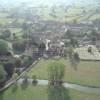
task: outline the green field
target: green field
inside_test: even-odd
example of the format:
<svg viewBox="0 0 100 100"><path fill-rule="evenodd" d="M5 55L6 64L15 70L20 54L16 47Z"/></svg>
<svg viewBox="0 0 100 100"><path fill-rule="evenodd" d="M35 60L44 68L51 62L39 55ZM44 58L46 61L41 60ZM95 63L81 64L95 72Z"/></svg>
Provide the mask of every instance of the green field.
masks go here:
<svg viewBox="0 0 100 100"><path fill-rule="evenodd" d="M86 93L77 91L70 89L68 89L68 90L64 88L60 88L56 89L55 87L55 89L44 86L36 86L34 87L33 85L29 85L28 87L24 89L20 86L17 86L16 90L15 88L14 90L14 86L11 87L7 90L2 93L0 93L0 100L98 100L100 99L100 95Z"/></svg>
<svg viewBox="0 0 100 100"><path fill-rule="evenodd" d="M90 21L94 21L92 20L99 19L100 17L100 15L97 11L96 13L96 8L97 10L99 6L97 5L93 5L89 7L85 6L87 7L77 6L75 6L67 8L66 12L64 9L63 9L59 7L57 7L54 11L53 13L51 9L48 9L46 8L41 11L41 9L39 13L40 13L42 19L47 20L54 20L62 22L62 21L65 22L65 21L68 22L73 22L73 20L77 20L77 22L85 21L89 20ZM55 16L50 15L51 13L57 17L53 17Z"/></svg>
<svg viewBox="0 0 100 100"><path fill-rule="evenodd" d="M0 17L3 18L7 17L8 15L8 14L4 12L0 12Z"/></svg>
<svg viewBox="0 0 100 100"><path fill-rule="evenodd" d="M88 7L88 6L83 7L85 6L79 6L79 5L67 8L65 8L68 10L64 10L66 9L59 7L56 7L54 10L54 13L53 10L54 9L49 8L37 8L37 14L41 16L40 17L44 20L50 20L63 22L67 21L65 22L74 22L72 21L77 20L77 22L86 21L92 21L96 19L99 19L100 17L100 13L95 11L97 10L96 9L100 8L99 7L99 5L97 4L93 5ZM9 17L9 13L6 12L2 13L4 12L0 12L0 19L1 17L0 22L0 24L4 24L4 25L11 22L15 20L14 18L7 18L8 15ZM22 18L20 18L15 21L19 24L25 23L23 22L27 22L29 21ZM54 15L56 16L51 16Z"/></svg>
<svg viewBox="0 0 100 100"><path fill-rule="evenodd" d="M66 67L65 70L65 75L64 79L67 83L68 82L84 85L95 86L100 87L100 62L90 62L86 61L84 62L80 62L78 66L76 68L72 66L68 60L64 59L59 59L61 60L57 60L63 63L63 65L64 63ZM54 60L43 60L43 59L35 66L34 67L28 74L31 78L32 75L36 75L38 77L36 78L43 79L48 79L48 64Z"/></svg>
<svg viewBox="0 0 100 100"><path fill-rule="evenodd" d="M1 25L5 25L10 23L15 19L9 18L0 18L0 23Z"/></svg>

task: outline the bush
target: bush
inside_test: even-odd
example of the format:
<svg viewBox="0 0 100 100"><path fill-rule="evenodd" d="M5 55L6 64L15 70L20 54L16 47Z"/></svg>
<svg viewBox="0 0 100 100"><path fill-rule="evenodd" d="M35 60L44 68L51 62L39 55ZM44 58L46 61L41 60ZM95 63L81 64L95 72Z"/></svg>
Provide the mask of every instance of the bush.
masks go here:
<svg viewBox="0 0 100 100"><path fill-rule="evenodd" d="M15 59L14 66L15 64L15 67L19 68L22 64L22 63L21 59L17 59L19 58Z"/></svg>
<svg viewBox="0 0 100 100"><path fill-rule="evenodd" d="M79 54L77 52L73 54L74 59L77 61L81 60L80 59Z"/></svg>
<svg viewBox="0 0 100 100"><path fill-rule="evenodd" d="M32 84L35 85L36 85L38 81L37 82L37 78L36 75L33 75L32 78L33 79Z"/></svg>
<svg viewBox="0 0 100 100"><path fill-rule="evenodd" d="M11 78L14 72L15 68L15 66L13 62L9 61L4 63L4 68L7 73L8 78Z"/></svg>
<svg viewBox="0 0 100 100"><path fill-rule="evenodd" d="M28 79L27 72L26 72L23 77L22 80L23 78L22 84L21 85L22 89L26 89L28 87L29 83Z"/></svg>
<svg viewBox="0 0 100 100"><path fill-rule="evenodd" d="M8 30L4 30L2 33L2 38L5 39L10 37L11 35L11 31L7 29Z"/></svg>
<svg viewBox="0 0 100 100"><path fill-rule="evenodd" d="M92 53L92 47L89 47L88 50L89 53Z"/></svg>
<svg viewBox="0 0 100 100"><path fill-rule="evenodd" d="M18 52L22 52L21 53L25 51L26 47L26 41L22 40L24 41L15 41L12 46L13 46L13 49Z"/></svg>
<svg viewBox="0 0 100 100"><path fill-rule="evenodd" d="M23 64L22 65L26 67L28 67L31 63L32 65L32 57L28 56L25 56L23 59Z"/></svg>
<svg viewBox="0 0 100 100"><path fill-rule="evenodd" d="M0 54L3 53L7 53L9 51L9 47L7 42L4 40L0 39Z"/></svg>
<svg viewBox="0 0 100 100"><path fill-rule="evenodd" d="M6 79L7 74L2 65L0 65L0 87L4 86Z"/></svg>

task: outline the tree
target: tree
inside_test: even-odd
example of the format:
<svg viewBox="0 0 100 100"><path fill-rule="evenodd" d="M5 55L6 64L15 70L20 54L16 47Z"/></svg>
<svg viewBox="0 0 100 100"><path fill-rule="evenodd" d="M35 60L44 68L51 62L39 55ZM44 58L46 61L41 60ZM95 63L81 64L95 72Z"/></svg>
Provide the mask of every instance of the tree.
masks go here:
<svg viewBox="0 0 100 100"><path fill-rule="evenodd" d="M62 86L57 86L59 87L55 86L49 86L48 89L48 100L70 100L70 97L68 89L66 89L66 88Z"/></svg>
<svg viewBox="0 0 100 100"><path fill-rule="evenodd" d="M53 62L49 64L49 70L48 68L49 75L49 79L51 83L51 84L56 85L61 85L63 77L64 77L64 71L65 65L59 62Z"/></svg>
<svg viewBox="0 0 100 100"><path fill-rule="evenodd" d="M22 27L24 35L23 33L23 37L25 38L28 38L32 36L31 32L32 34L32 25L27 23L23 23Z"/></svg>
<svg viewBox="0 0 100 100"><path fill-rule="evenodd" d="M29 67L30 64L32 64L32 60L33 61L31 56L27 56L23 57L22 65L25 67Z"/></svg>
<svg viewBox="0 0 100 100"><path fill-rule="evenodd" d="M22 64L22 63L21 59L17 59L19 58L15 59L14 65L16 66L14 67L18 67L17 68L21 66Z"/></svg>
<svg viewBox="0 0 100 100"><path fill-rule="evenodd" d="M13 62L11 61L6 62L4 64L4 68L7 73L8 80L10 78L11 78L14 72L15 66Z"/></svg>
<svg viewBox="0 0 100 100"><path fill-rule="evenodd" d="M2 33L2 37L5 39L10 37L11 36L11 32L8 28L6 31L5 29Z"/></svg>
<svg viewBox="0 0 100 100"><path fill-rule="evenodd" d="M1 88L4 84L5 83L7 74L2 65L0 65L0 86Z"/></svg>
<svg viewBox="0 0 100 100"><path fill-rule="evenodd" d="M71 58L72 60L73 54L74 52L73 47L70 46L67 50L67 52L70 60Z"/></svg>
<svg viewBox="0 0 100 100"><path fill-rule="evenodd" d="M96 44L96 40L99 39L100 39L100 35L96 30L92 30L90 35L90 39L91 39L93 44L95 45Z"/></svg>
<svg viewBox="0 0 100 100"><path fill-rule="evenodd" d="M18 75L17 73L14 73L12 77L13 80L16 79L17 79ZM18 80L16 80L16 81L17 81Z"/></svg>
<svg viewBox="0 0 100 100"><path fill-rule="evenodd" d="M73 54L70 59L71 66L76 70L77 70L77 67L80 61L80 58L78 53L77 52L73 52Z"/></svg>
<svg viewBox="0 0 100 100"><path fill-rule="evenodd" d="M13 46L13 49L18 52L24 52L26 48L26 41L22 40L18 40L20 41L15 41L12 46Z"/></svg>
<svg viewBox="0 0 100 100"><path fill-rule="evenodd" d="M75 70L77 70L77 66L80 60L78 53L74 53L73 47L69 47L67 51L69 58L70 63L72 67L74 67Z"/></svg>
<svg viewBox="0 0 100 100"><path fill-rule="evenodd" d="M73 22L73 24L77 24L78 23L77 19L74 19Z"/></svg>
<svg viewBox="0 0 100 100"><path fill-rule="evenodd" d="M16 92L18 88L17 80L16 81L13 85L12 88L12 93L16 93ZM18 74L16 73L14 73L12 77L12 80L18 79L17 78L18 76Z"/></svg>
<svg viewBox="0 0 100 100"><path fill-rule="evenodd" d="M9 47L7 42L4 40L0 39L0 53L5 53L9 51Z"/></svg>
<svg viewBox="0 0 100 100"><path fill-rule="evenodd" d="M15 82L12 87L12 93L16 93L17 89L18 89L18 85L17 82Z"/></svg>
<svg viewBox="0 0 100 100"><path fill-rule="evenodd" d="M65 33L65 36L63 37L70 39L73 37L72 31L71 30L67 30Z"/></svg>
<svg viewBox="0 0 100 100"><path fill-rule="evenodd" d="M78 46L78 41L76 39L72 38L70 40L71 45L74 47Z"/></svg>
<svg viewBox="0 0 100 100"><path fill-rule="evenodd" d="M22 89L25 90L27 88L29 83L27 73L25 73L23 79L21 86Z"/></svg>
<svg viewBox="0 0 100 100"><path fill-rule="evenodd" d="M46 47L44 43L41 43L39 46L39 52L40 56L42 56L44 51L45 51Z"/></svg>
<svg viewBox="0 0 100 100"><path fill-rule="evenodd" d="M88 52L91 53L92 53L92 47L88 47Z"/></svg>
<svg viewBox="0 0 100 100"><path fill-rule="evenodd" d="M73 56L76 62L77 60L77 63L80 59L79 55L76 51L73 55Z"/></svg>
<svg viewBox="0 0 100 100"><path fill-rule="evenodd" d="M32 76L33 82L32 80L33 85L36 85L38 81L37 82L37 78L36 75L34 75Z"/></svg>
<svg viewBox="0 0 100 100"><path fill-rule="evenodd" d="M39 50L42 51L44 51L46 47L45 44L46 43L41 43L39 46Z"/></svg>
<svg viewBox="0 0 100 100"><path fill-rule="evenodd" d="M25 72L23 83L24 84L28 83L28 77L26 73Z"/></svg>
<svg viewBox="0 0 100 100"><path fill-rule="evenodd" d="M13 33L13 39L16 40L17 38L16 33Z"/></svg>

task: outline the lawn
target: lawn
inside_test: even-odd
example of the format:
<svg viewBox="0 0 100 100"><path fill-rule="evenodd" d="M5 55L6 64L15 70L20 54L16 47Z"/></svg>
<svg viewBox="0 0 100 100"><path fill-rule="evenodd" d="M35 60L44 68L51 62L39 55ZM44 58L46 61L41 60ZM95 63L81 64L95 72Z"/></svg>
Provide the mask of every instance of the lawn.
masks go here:
<svg viewBox="0 0 100 100"><path fill-rule="evenodd" d="M92 16L89 20L95 20L100 18L100 14L96 14Z"/></svg>
<svg viewBox="0 0 100 100"><path fill-rule="evenodd" d="M35 86L29 85L27 88L23 89L22 90L21 86L17 86L16 90L14 90L14 86L12 86L7 90L2 93L0 93L0 100L100 100L100 95L93 94L89 94L77 91L71 89L71 90L63 88L57 88L59 89L55 88L52 88L44 86Z"/></svg>
<svg viewBox="0 0 100 100"><path fill-rule="evenodd" d="M66 67L65 68L65 75L64 79L67 83L68 82L84 85L93 86L100 87L100 62L93 62L83 61L83 62L81 61L76 68L72 66L71 65L69 61L65 59L61 58L63 59L57 60L63 63L63 65L64 63ZM48 79L48 64L53 61L55 60L43 60L43 59L35 66L34 67L28 74L30 77L34 75L36 75L38 79Z"/></svg>
<svg viewBox="0 0 100 100"><path fill-rule="evenodd" d="M23 29L19 28L9 28L12 33L17 33L21 31Z"/></svg>
<svg viewBox="0 0 100 100"><path fill-rule="evenodd" d="M59 7L54 10L55 11L54 14L58 17L55 18L49 15L50 12L51 14L52 10L48 8L46 8L42 10L43 11L39 10L40 12L39 13L41 14L41 18L45 20L50 20L63 22L67 21L66 22L72 23L75 18L79 24L81 21L89 21L87 20L92 21L96 19L100 18L100 14L95 12L96 10L97 8L98 10L99 5L97 4L95 4L93 5L88 6L90 7L86 6L82 6L84 7L77 5L78 6L68 7L66 11L62 8L60 7Z"/></svg>
<svg viewBox="0 0 100 100"><path fill-rule="evenodd" d="M6 18L8 15L8 13L0 12L0 18Z"/></svg>
<svg viewBox="0 0 100 100"><path fill-rule="evenodd" d="M12 22L14 19L8 18L0 18L0 24L3 25L1 24L5 25Z"/></svg>

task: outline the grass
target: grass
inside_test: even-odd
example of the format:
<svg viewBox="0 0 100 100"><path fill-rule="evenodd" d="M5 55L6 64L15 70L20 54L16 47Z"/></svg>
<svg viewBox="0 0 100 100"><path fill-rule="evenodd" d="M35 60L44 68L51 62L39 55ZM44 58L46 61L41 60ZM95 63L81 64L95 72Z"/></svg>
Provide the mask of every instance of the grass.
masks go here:
<svg viewBox="0 0 100 100"><path fill-rule="evenodd" d="M4 18L8 16L8 14L3 12L0 12L0 18Z"/></svg>
<svg viewBox="0 0 100 100"><path fill-rule="evenodd" d="M29 85L26 89L22 89L21 86L18 86L15 91L13 91L14 87L14 86L11 87L7 90L2 93L0 93L0 100L98 100L100 99L100 95L92 94L81 92L70 89L62 89L62 90L61 92L59 88L59 91L56 91L57 89L54 90L54 89L49 88L45 86L35 86L35 87L31 85ZM69 99L65 99L68 97L69 97ZM62 93L62 95L58 95L60 94ZM55 97L56 95L56 99Z"/></svg>
<svg viewBox="0 0 100 100"><path fill-rule="evenodd" d="M94 13L96 14L90 15L92 16L88 18L88 17L91 13L95 12L95 10L99 7L98 4L94 5L87 7L89 6L84 7L77 5L79 6L74 6L67 9L69 10L65 11L64 9L57 7L59 8L55 9L55 13L54 13L57 17L55 18L48 14L52 12L50 8L46 8L40 9L38 7L39 12L38 10L38 14L40 14L42 19L45 20L49 20L56 21L65 22L65 21L70 23L71 21L72 23L75 18L77 21L78 22L85 21L89 20L92 21L96 19L100 18L100 14L98 13ZM7 18L7 15L10 15L7 13L0 12L0 18L1 16L0 22L1 26L3 23L4 25L13 21L14 20L16 19L13 19ZM21 24L25 22L29 22L28 21L22 18L19 18L17 21L17 23ZM85 15L83 12L84 9L87 13ZM66 18L64 17L67 16Z"/></svg>
<svg viewBox="0 0 100 100"><path fill-rule="evenodd" d="M10 31L13 33L17 33L21 31L21 28L10 28Z"/></svg>
<svg viewBox="0 0 100 100"><path fill-rule="evenodd" d="M67 11L64 11L64 9L57 7L59 8L55 9L55 13L54 14L58 17L56 18L55 18L49 15L49 13L53 12L49 9L45 9L41 11L40 9L40 11L42 16L41 17L42 19L47 20L54 20L55 21L66 22L64 21L69 22L73 22L74 18L75 20L76 18L77 22L85 21L89 21L87 20L92 21L96 19L100 18L100 14L99 13L95 13L95 10L99 7L97 3L96 5L94 5L87 7L89 6L84 7L77 5L79 6L74 6L67 9ZM86 11L86 13L83 13L83 11ZM66 18L64 17L67 16Z"/></svg>
<svg viewBox="0 0 100 100"><path fill-rule="evenodd" d="M100 14L96 14L89 19L91 20L95 20L100 18Z"/></svg>
<svg viewBox="0 0 100 100"><path fill-rule="evenodd" d="M64 63L66 67L65 70L65 75L64 80L67 82L69 82L83 85L94 86L100 87L100 62L90 62L86 61L84 62L80 62L78 66L77 65L77 70L75 70L75 68L71 66L70 62L68 60L64 59L59 59L61 60L57 60L63 63L63 65ZM31 78L32 75L36 75L38 77L36 78L43 79L48 79L48 64L54 60L43 60L43 59L35 66L34 67L28 74Z"/></svg>
<svg viewBox="0 0 100 100"><path fill-rule="evenodd" d="M0 18L0 24L4 25L12 22L14 20L10 18Z"/></svg>

